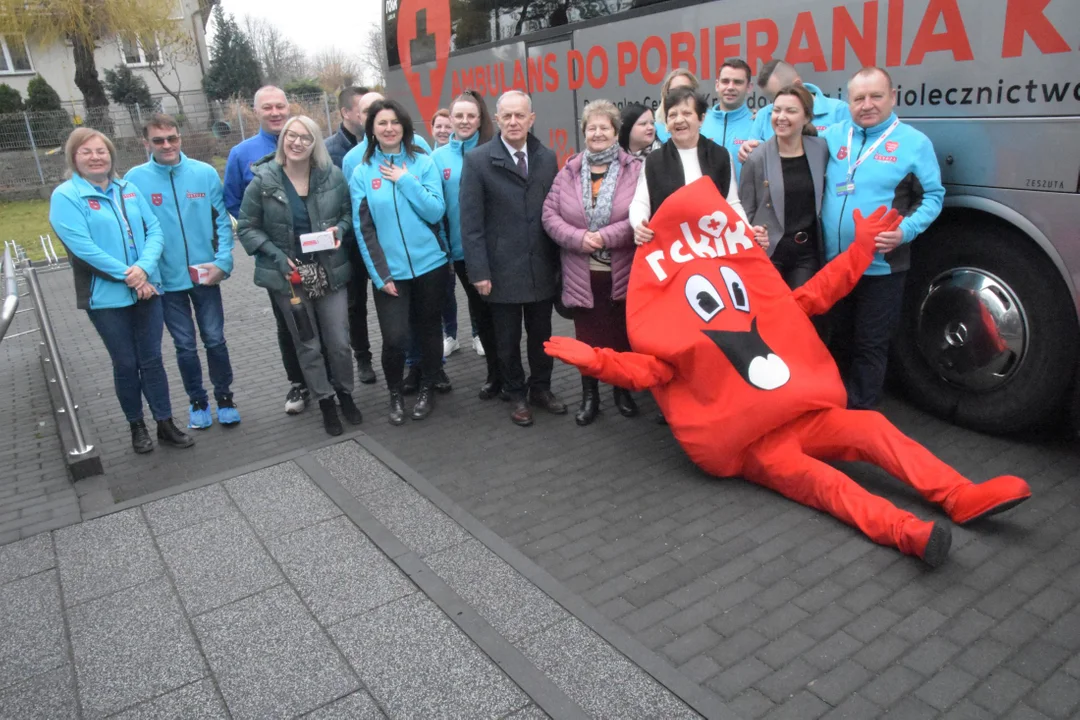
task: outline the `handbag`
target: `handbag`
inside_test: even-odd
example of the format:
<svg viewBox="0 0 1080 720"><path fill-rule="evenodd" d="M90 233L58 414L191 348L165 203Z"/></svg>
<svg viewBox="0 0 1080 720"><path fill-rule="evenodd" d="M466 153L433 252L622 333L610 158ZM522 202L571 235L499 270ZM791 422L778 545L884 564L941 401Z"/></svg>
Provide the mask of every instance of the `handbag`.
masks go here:
<svg viewBox="0 0 1080 720"><path fill-rule="evenodd" d="M298 273L300 274L301 283L305 290L308 297L312 299L318 299L326 296L330 291L328 277L325 268L318 261L309 263L296 263Z"/></svg>

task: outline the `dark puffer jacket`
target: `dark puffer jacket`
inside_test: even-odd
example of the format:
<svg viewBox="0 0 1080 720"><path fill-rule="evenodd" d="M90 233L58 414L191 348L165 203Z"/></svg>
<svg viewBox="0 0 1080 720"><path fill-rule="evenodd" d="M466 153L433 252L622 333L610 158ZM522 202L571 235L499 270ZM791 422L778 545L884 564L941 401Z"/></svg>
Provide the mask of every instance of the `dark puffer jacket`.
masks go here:
<svg viewBox="0 0 1080 720"><path fill-rule="evenodd" d="M295 239L291 211L284 187L284 168L268 155L255 165L253 179L244 193L237 229L238 238L248 254L255 257L254 284L276 292L289 293L290 287L286 276L289 272L288 260L295 258ZM352 218L349 190L341 170L331 165L326 168L312 167L309 183L309 192L305 200L313 232L337 226L342 243L338 249L315 254L327 272L331 290L344 288L350 279L349 244L355 241L351 232Z"/></svg>

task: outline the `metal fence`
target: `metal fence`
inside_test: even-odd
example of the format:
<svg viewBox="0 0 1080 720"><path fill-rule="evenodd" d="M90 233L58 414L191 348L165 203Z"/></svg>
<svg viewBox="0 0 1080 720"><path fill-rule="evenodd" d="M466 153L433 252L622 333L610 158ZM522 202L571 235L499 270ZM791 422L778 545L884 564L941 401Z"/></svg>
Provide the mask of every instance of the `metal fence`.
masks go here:
<svg viewBox="0 0 1080 720"><path fill-rule="evenodd" d="M116 168L121 173L146 161L147 155L141 140L142 122L153 112L163 111L173 115L180 122L184 152L192 157L222 166L232 147L258 132L259 126L250 101L209 101L201 91L181 94L179 102L170 96L155 97L153 107L111 105L104 124L117 149ZM24 112L0 114L0 198L5 191L56 185L63 180L65 169L63 144L72 129L83 121L83 117L66 110L51 112ZM318 122L324 133L335 131L337 126L336 100L322 95L289 97L292 113L308 115Z"/></svg>

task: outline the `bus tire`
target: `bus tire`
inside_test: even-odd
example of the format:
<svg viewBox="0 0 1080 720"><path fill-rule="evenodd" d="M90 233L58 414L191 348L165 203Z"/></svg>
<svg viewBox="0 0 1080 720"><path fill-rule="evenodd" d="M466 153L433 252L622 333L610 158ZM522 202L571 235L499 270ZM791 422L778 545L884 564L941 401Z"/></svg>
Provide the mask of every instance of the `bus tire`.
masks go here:
<svg viewBox="0 0 1080 720"><path fill-rule="evenodd" d="M963 426L990 433L1011 433L1036 426L1052 418L1067 399L1077 361L1078 343L1077 321L1070 294L1056 267L1027 237L1007 224L969 216L944 216L915 242L905 294L902 317L892 356L893 370L906 395L915 403L934 414Z"/></svg>

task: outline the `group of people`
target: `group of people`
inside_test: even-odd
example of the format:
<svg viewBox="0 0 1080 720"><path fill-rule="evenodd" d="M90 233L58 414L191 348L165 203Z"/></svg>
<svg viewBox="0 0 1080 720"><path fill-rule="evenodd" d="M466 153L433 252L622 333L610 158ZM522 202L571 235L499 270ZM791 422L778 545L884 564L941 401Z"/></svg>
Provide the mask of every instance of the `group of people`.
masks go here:
<svg viewBox="0 0 1080 720"><path fill-rule="evenodd" d="M853 242L853 213L889 205L905 216L899 228L876 237L877 257L855 289L818 328L840 358L850 408L874 407L883 385L889 339L897 323L910 242L939 214L944 191L930 140L895 117L891 77L881 68L862 68L849 82L847 103L826 96L783 61L770 61L758 73L757 84L774 102L753 114L747 103L753 73L747 62L731 58L717 70L715 107L706 107L695 75L680 68L665 78L659 109L593 100L580 113L584 149L559 168L555 154L530 132L536 117L530 95L514 89L498 97L493 118L480 94L467 90L430 119L428 144L401 103L365 88L347 88L339 94L340 127L327 139L312 119L291 113L284 91L264 86L254 97L260 132L231 149L222 185L211 166L183 155L178 122L167 115L153 115L142 130L150 160L119 178L112 143L98 131L80 128L64 147L72 177L54 191L49 218L72 258L79 307L87 310L113 361L116 389L138 453L154 448L142 418L145 395L161 442L186 448L194 441L173 422L160 346L163 325L171 331L189 405L189 429L213 423L195 343L196 324L205 347L219 423L239 423L224 335L220 283L231 274L233 235L255 260L254 282L268 291L289 388L285 411L299 414L314 395L328 433L338 433L363 419L353 399L354 363L361 383L376 383L367 326L368 283L382 337L381 367L389 393L389 423L430 416L438 393L452 389L442 363L457 347L456 278L466 294L476 351L486 358L487 373L478 398L509 401L511 422L531 426L534 409L565 415L568 407L550 391L553 360L544 352L557 300L573 317L576 336L591 346L628 351L625 299L635 248L654 239L648 220L669 195L698 178L709 177L794 289ZM584 375L576 423L586 426L597 417L601 404L598 381ZM640 412L629 390L615 387L613 404L624 417ZM528 377L521 360L522 326L526 335Z"/></svg>

